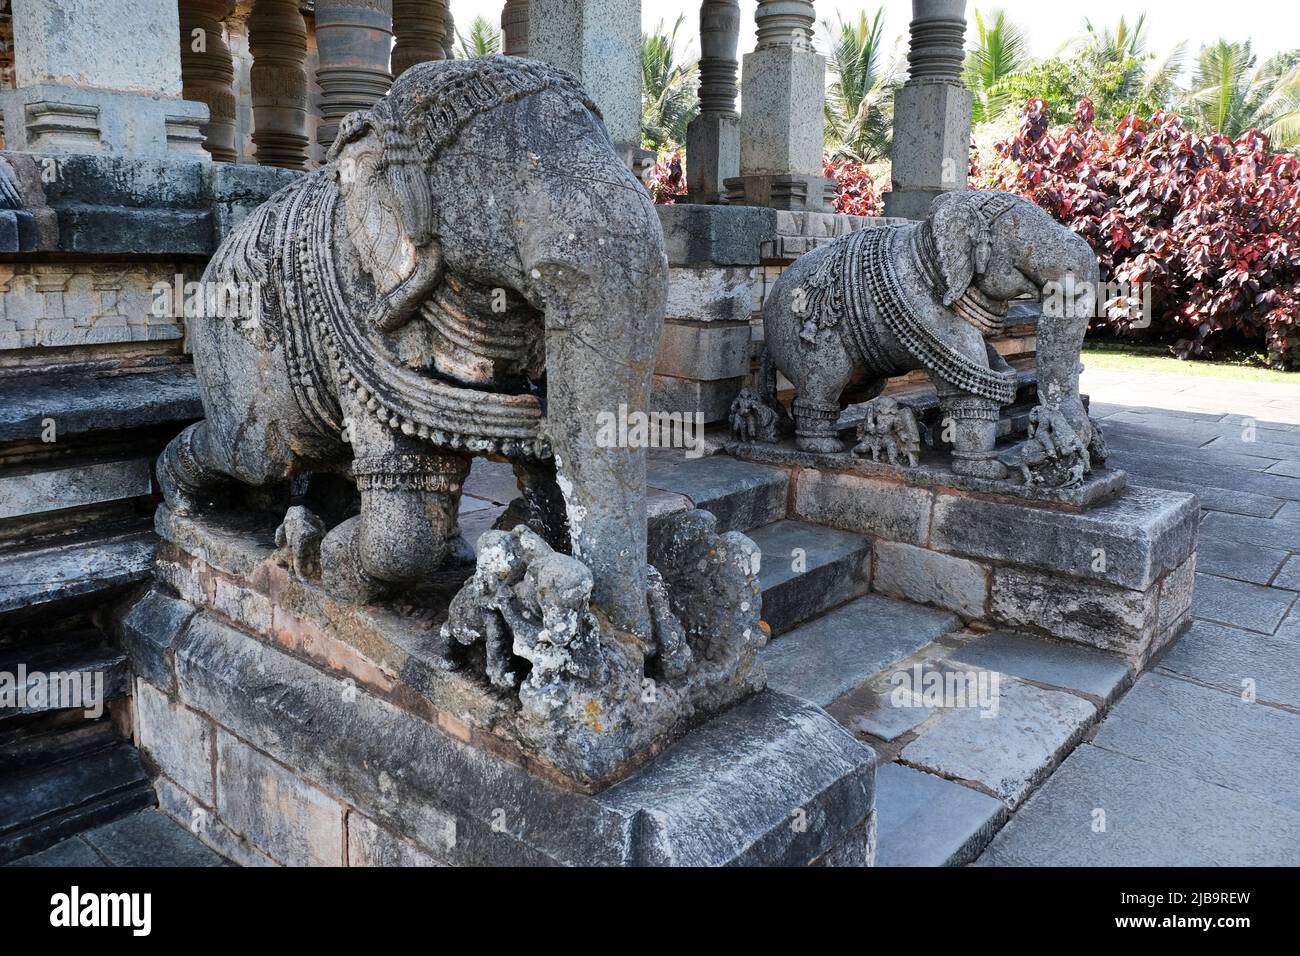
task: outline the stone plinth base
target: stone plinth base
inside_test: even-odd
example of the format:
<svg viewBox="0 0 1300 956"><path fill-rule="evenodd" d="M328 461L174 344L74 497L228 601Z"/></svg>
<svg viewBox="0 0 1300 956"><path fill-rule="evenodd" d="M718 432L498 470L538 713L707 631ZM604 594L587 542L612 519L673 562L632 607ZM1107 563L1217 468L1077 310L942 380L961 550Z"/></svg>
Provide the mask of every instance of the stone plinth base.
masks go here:
<svg viewBox="0 0 1300 956"><path fill-rule="evenodd" d="M1123 471L1096 469L1079 489L1052 491L955 475L927 448L917 469L863 461L847 455L810 455L785 444L729 444L732 455L789 469L791 517L865 535L872 539L871 590L954 611L968 620L1033 632L1122 654L1140 668L1176 637L1188 622L1192 603L1199 504L1194 495L1127 486Z"/></svg>
<svg viewBox="0 0 1300 956"><path fill-rule="evenodd" d="M135 668L139 744L157 770L160 806L236 862L300 865L622 865L815 864L870 865L874 856L874 756L816 705L767 690L695 726L611 784L584 793L509 737L518 701L469 675L444 670L432 648L438 627L422 613L377 607L344 614L314 612L292 581L278 577L265 560L267 542L250 533L211 534L178 547L177 526L159 556L157 585L122 611L116 627Z"/></svg>

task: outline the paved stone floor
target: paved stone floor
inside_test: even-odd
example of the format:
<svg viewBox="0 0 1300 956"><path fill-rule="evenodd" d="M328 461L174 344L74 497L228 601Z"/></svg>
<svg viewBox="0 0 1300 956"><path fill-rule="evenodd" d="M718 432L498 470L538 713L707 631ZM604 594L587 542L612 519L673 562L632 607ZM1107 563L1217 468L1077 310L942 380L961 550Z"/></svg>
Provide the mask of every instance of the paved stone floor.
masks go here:
<svg viewBox="0 0 1300 956"><path fill-rule="evenodd" d="M1086 372L1083 381L1116 463L1129 471L1132 483L1197 493L1203 506L1193 627L1130 691L1038 791L1016 811L979 860L979 865L1161 865L1300 864L1300 385L1249 383L1202 377L1105 371Z"/></svg>

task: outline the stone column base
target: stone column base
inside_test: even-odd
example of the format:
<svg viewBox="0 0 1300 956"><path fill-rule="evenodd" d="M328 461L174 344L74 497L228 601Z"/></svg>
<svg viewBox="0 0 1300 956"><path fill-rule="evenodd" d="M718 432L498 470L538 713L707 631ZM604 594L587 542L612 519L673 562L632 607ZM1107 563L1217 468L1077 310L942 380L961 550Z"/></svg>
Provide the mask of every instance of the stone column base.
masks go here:
<svg viewBox="0 0 1300 956"><path fill-rule="evenodd" d="M104 90L48 84L28 86L0 93L7 149L62 154L104 154L141 158L188 158L211 161L203 145L203 126L209 121L208 107L199 102Z"/></svg>
<svg viewBox="0 0 1300 956"><path fill-rule="evenodd" d="M784 210L821 212L831 208L836 187L834 180L823 176L788 174L751 174L725 180L726 201L731 204L769 207Z"/></svg>

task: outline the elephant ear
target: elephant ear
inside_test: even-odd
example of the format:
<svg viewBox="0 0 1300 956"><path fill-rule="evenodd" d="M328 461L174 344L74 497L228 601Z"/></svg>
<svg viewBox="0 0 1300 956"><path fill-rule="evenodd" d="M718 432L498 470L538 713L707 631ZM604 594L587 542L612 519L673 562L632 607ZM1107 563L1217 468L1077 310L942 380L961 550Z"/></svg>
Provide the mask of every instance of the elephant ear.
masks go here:
<svg viewBox="0 0 1300 956"><path fill-rule="evenodd" d="M347 233L364 269L385 299L412 297L401 292L408 283L430 284L430 270L440 268L440 256L435 242L434 213L428 178L422 159L408 133L371 109L350 114L341 122L339 133L327 156L336 166L336 177L343 200ZM393 322L386 318L379 324L391 326Z"/></svg>
<svg viewBox="0 0 1300 956"><path fill-rule="evenodd" d="M924 227L929 231L936 256L939 274L944 286L941 290L943 305L950 307L965 293L981 266L987 265L988 253L984 251L982 264L977 262L978 246L980 242L975 213L971 206L971 195L967 190L944 193L934 201Z"/></svg>

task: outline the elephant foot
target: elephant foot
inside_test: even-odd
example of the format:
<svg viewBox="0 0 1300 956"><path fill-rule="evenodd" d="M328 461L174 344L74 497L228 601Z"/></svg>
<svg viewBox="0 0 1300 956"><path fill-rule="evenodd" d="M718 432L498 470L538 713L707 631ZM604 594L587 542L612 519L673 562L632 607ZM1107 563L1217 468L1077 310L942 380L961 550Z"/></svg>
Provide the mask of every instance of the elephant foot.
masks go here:
<svg viewBox="0 0 1300 956"><path fill-rule="evenodd" d="M793 402L792 410L795 423L795 443L799 450L823 454L837 454L845 451L846 445L837 436L837 423L841 410L838 402L821 402L799 398Z"/></svg>
<svg viewBox="0 0 1300 956"><path fill-rule="evenodd" d="M167 505L174 514L187 515L229 506L236 483L233 479L211 466L207 452L207 421L191 425L178 434L164 449L157 462L157 477Z"/></svg>
<svg viewBox="0 0 1300 956"><path fill-rule="evenodd" d="M322 587L333 596L343 601L360 604L371 603L387 596L392 592L392 586L367 574L362 565L360 549L361 518L357 516L345 521L326 534L320 546L320 577Z"/></svg>
<svg viewBox="0 0 1300 956"><path fill-rule="evenodd" d="M960 475L991 480L1002 480L1008 476L1008 468L995 457L973 456L963 456L954 452L951 461L951 468L954 473Z"/></svg>
<svg viewBox="0 0 1300 956"><path fill-rule="evenodd" d="M845 443L836 438L827 436L809 436L797 435L795 440L797 448L802 451L823 454L837 454L843 452L846 447Z"/></svg>

